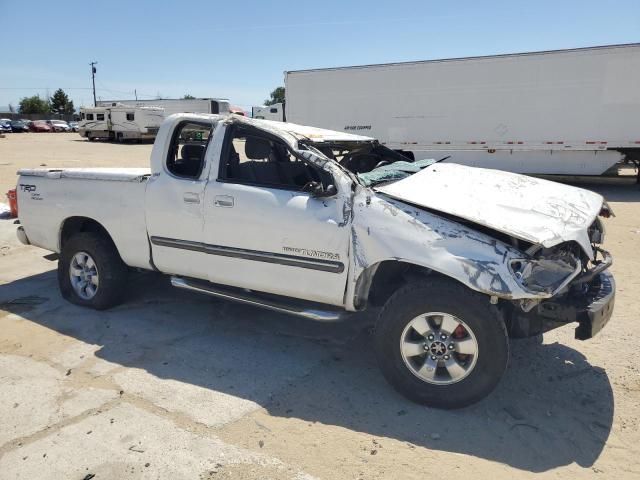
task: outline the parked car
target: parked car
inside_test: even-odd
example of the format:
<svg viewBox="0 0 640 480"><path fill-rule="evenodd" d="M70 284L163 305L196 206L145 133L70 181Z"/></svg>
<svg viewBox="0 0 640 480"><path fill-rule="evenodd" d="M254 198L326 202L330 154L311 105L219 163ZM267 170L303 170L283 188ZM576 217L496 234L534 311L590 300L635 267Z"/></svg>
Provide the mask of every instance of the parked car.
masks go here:
<svg viewBox="0 0 640 480"><path fill-rule="evenodd" d="M53 129L53 131L58 132L67 132L71 131L71 129L66 121L60 120L46 120L46 123L50 125Z"/></svg>
<svg viewBox="0 0 640 480"><path fill-rule="evenodd" d="M72 122L68 122L70 123L68 124L72 132L78 132L79 126L78 122L74 122L76 121Z"/></svg>
<svg viewBox="0 0 640 480"><path fill-rule="evenodd" d="M20 120L14 120L10 122L11 127L13 132L28 132L29 128L27 124Z"/></svg>
<svg viewBox="0 0 640 480"><path fill-rule="evenodd" d="M29 130L33 132L52 132L54 131L52 127L45 121L41 120L35 120L37 121L32 121L29 125Z"/></svg>
<svg viewBox="0 0 640 480"><path fill-rule="evenodd" d="M0 133L8 133L12 132L11 121L8 119L0 119Z"/></svg>
<svg viewBox="0 0 640 480"><path fill-rule="evenodd" d="M349 320L354 312L369 310L378 314L372 345L385 378L409 399L435 407L456 408L476 402L494 390L507 366L510 337L534 336L558 326L576 323L575 337L582 341L593 337L606 326L613 313L615 282L608 270L613 258L602 247L605 234L602 218L613 214L601 195L591 191L518 174L427 160L412 161L369 137L234 115L179 114L168 117L159 130L148 168L20 169L18 196L20 225L16 233L21 242L59 253L58 278L61 295L70 302L99 310L112 307L124 300L129 267L166 273L175 287L320 321Z"/></svg>

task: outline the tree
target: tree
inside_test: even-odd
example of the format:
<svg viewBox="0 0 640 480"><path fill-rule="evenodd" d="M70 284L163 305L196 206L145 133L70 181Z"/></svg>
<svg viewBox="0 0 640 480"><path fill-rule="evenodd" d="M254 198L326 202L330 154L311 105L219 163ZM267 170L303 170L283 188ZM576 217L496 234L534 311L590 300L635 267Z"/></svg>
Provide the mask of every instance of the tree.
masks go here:
<svg viewBox="0 0 640 480"><path fill-rule="evenodd" d="M184 100L195 99L195 97L189 94L185 94L183 97Z"/></svg>
<svg viewBox="0 0 640 480"><path fill-rule="evenodd" d="M49 104L47 100L43 99L38 95L34 95L34 96L22 98L19 103L19 109L20 113L27 114L42 114L50 112L50 108Z"/></svg>
<svg viewBox="0 0 640 480"><path fill-rule="evenodd" d="M54 93L50 100L50 108L53 113L62 114L73 114L75 110L73 103L68 97L66 93L61 89L57 89Z"/></svg>
<svg viewBox="0 0 640 480"><path fill-rule="evenodd" d="M277 88L273 90L270 94L271 99L265 100L264 104L267 105L273 105L277 103L284 103L285 101L285 88L283 87L277 87Z"/></svg>

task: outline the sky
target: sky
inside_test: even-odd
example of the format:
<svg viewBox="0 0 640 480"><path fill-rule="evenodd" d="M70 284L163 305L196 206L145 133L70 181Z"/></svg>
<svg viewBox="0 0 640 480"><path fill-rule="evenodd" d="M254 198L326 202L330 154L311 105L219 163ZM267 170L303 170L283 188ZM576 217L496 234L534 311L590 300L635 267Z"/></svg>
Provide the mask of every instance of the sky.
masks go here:
<svg viewBox="0 0 640 480"><path fill-rule="evenodd" d="M640 42L640 1L543 0L529 1L409 1L287 0L199 1L179 2L137 0L96 2L78 1L0 0L0 30L3 40L0 49L0 106L17 105L22 97L38 94L44 97L63 87L77 106L92 104L90 61L97 61L96 89L99 100L134 98L134 89L140 98L179 98L188 93L197 97L222 97L247 110L253 105L261 105L275 87L282 85L286 70L486 55Z"/></svg>

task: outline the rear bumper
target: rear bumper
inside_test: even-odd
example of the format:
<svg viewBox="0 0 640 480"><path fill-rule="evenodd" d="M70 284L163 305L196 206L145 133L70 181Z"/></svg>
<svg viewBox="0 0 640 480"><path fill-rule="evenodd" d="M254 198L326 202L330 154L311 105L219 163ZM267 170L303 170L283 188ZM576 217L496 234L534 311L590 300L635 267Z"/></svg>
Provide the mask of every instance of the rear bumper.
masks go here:
<svg viewBox="0 0 640 480"><path fill-rule="evenodd" d="M26 245L30 245L30 242L27 236L23 226L19 226L16 231L16 234L18 239L22 244Z"/></svg>
<svg viewBox="0 0 640 480"><path fill-rule="evenodd" d="M578 325L575 331L575 339L584 340L592 338L605 327L612 315L615 301L615 281L613 275L607 271L602 271L580 285L580 289L574 289L562 296L553 298L543 301L529 312L513 312L509 319L509 329L512 337L519 338L533 336L576 321Z"/></svg>

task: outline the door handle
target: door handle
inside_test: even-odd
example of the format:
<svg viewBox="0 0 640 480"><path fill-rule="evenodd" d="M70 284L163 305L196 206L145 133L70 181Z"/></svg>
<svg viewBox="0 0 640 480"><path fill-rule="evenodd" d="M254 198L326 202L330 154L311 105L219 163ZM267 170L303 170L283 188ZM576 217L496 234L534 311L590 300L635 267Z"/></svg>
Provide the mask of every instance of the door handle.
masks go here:
<svg viewBox="0 0 640 480"><path fill-rule="evenodd" d="M234 197L226 195L217 195L214 199L214 205L218 207L233 207L234 205Z"/></svg>
<svg viewBox="0 0 640 480"><path fill-rule="evenodd" d="M191 192L188 192L184 193L183 199L185 203L195 204L199 204L200 202L200 198L198 193Z"/></svg>

